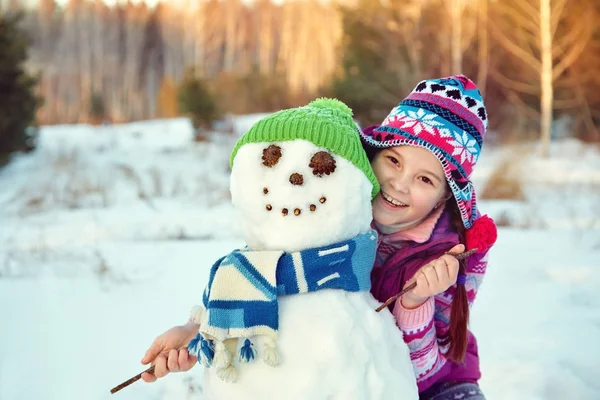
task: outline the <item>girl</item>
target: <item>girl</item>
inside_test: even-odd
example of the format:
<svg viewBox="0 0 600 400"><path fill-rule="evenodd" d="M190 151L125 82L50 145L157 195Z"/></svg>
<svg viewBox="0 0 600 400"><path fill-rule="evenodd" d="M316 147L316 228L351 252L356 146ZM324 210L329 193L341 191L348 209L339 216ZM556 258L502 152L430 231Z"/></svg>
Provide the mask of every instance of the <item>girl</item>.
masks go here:
<svg viewBox="0 0 600 400"><path fill-rule="evenodd" d="M481 96L474 83L463 75L449 78L422 81L389 115L380 126L372 126L360 133L376 176L381 186L381 191L373 201L373 226L379 233L377 259L371 276L373 296L383 302L411 283L417 282L417 286L398 300L390 307L409 347L421 398L440 400L457 398L479 400L484 398L477 385L480 376L476 340L467 329L468 313L486 268L486 253L496 239L496 230L492 220L478 213L474 188L469 178L479 155L487 124L487 117ZM154 361L155 373L141 376L149 383L170 372L190 370L197 360L187 354L186 344L197 334L198 326L188 323L165 332L156 339L142 360L143 365ZM477 253L460 262L445 252L462 252L465 248L477 249Z"/></svg>
<svg viewBox="0 0 600 400"><path fill-rule="evenodd" d="M381 303L415 280L417 287L395 302L392 311L409 347L420 393L422 399L484 399L477 385L480 374L476 340L467 329L469 307L473 301L487 265L487 252L496 239L496 228L492 220L478 213L474 188L469 178L480 153L487 125L487 115L481 96L474 83L464 76L422 81L388 116L381 125L368 128L360 133L382 190L373 201L373 227L380 232L376 263L372 272L372 293ZM458 243L464 243L467 250L476 248L477 252L462 262L443 254Z"/></svg>

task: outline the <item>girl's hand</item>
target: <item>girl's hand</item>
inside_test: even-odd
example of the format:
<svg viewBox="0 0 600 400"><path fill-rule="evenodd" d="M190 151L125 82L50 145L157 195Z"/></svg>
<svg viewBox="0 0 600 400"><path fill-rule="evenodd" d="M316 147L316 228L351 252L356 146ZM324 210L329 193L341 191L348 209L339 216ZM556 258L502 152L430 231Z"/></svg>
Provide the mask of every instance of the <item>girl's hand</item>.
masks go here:
<svg viewBox="0 0 600 400"><path fill-rule="evenodd" d="M155 367L154 374L144 372L141 378L146 382L153 382L160 378L165 376L170 372L188 371L196 364L197 358L188 354L187 345L197 334L199 326L189 321L186 325L176 326L168 330L156 338L146 352L140 363L145 365L152 362Z"/></svg>
<svg viewBox="0 0 600 400"><path fill-rule="evenodd" d="M431 262L423 267L415 274L413 278L406 282L405 287L416 281L418 286L401 297L401 305L406 309L414 309L420 306L429 298L445 291L451 286L456 283L459 267L459 261L451 255L444 255L439 258ZM460 244L453 247L448 253L457 254L465 251L464 245Z"/></svg>

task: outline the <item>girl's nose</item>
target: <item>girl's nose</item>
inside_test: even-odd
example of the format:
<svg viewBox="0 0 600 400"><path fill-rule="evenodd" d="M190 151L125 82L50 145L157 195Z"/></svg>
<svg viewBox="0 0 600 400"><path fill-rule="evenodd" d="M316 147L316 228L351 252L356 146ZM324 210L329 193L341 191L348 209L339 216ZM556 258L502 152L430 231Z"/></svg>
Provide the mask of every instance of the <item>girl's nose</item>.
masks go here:
<svg viewBox="0 0 600 400"><path fill-rule="evenodd" d="M407 193L409 190L409 183L405 174L398 174L391 179L391 184L394 189L398 192L403 193Z"/></svg>

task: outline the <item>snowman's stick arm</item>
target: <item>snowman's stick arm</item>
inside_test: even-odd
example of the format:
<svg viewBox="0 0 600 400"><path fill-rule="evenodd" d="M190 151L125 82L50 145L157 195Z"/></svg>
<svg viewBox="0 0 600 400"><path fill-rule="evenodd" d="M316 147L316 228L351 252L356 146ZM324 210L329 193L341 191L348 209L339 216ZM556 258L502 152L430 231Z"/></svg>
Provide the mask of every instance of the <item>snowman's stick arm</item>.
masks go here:
<svg viewBox="0 0 600 400"><path fill-rule="evenodd" d="M376 312L380 312L380 311L388 306L397 299L417 286L417 282L413 282L413 283L406 287L402 291L395 295L390 298L376 309ZM454 256L458 261L462 260L475 253L477 250L476 248L456 255L448 253L445 254Z"/></svg>
<svg viewBox="0 0 600 400"><path fill-rule="evenodd" d="M155 366L152 366L143 372L139 374L120 384L112 389L110 390L111 394L113 394L117 392L135 382L139 380L144 372L150 373L154 373Z"/></svg>

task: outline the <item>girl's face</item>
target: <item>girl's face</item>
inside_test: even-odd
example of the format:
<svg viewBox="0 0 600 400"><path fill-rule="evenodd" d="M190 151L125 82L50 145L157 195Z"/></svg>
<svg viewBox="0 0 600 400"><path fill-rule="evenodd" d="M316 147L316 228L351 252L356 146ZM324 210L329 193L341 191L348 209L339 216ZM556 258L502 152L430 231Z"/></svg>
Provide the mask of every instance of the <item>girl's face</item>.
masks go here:
<svg viewBox="0 0 600 400"><path fill-rule="evenodd" d="M410 146L398 146L379 151L371 163L374 172L381 186L381 191L372 202L373 218L379 223L383 225L408 224L419 221L425 217L437 206L441 206L449 196L443 168L435 156L426 149Z"/></svg>

